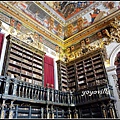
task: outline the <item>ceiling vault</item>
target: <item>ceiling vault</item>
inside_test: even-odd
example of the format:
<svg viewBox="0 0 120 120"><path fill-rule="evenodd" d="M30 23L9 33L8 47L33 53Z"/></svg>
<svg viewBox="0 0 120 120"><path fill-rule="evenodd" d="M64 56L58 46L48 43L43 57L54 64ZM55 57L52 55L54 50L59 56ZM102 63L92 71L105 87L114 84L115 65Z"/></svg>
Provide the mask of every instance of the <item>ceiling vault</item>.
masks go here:
<svg viewBox="0 0 120 120"><path fill-rule="evenodd" d="M41 34L46 38L53 43L57 44L57 45L63 49L65 49L72 45L77 43L91 35L94 34L104 28L110 25L110 23L116 16L120 21L120 9L119 9L111 14L108 15L100 20L95 22L89 26L80 31L73 35L68 38L67 38L64 40L60 37L57 35L53 33L49 30L40 24L35 20L31 18L31 17L27 15L23 12L22 12L18 9L13 6L8 2L1 2L0 6L1 10L2 11L6 14L16 19L22 23L24 25L28 27L32 30ZM35 2L35 4L37 4L38 6L42 5L38 2ZM53 18L55 17L54 15ZM62 24L63 26L63 23Z"/></svg>

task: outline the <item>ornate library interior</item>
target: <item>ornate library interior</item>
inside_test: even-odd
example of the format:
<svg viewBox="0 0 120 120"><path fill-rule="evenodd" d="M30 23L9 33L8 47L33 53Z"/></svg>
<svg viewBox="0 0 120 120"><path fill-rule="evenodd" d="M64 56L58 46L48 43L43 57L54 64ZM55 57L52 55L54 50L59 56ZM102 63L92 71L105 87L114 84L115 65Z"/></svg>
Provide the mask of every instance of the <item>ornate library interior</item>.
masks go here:
<svg viewBox="0 0 120 120"><path fill-rule="evenodd" d="M120 118L120 1L8 1L0 1L0 119L17 119L21 118L30 119L36 118L57 119L63 118L67 119L86 118Z"/></svg>

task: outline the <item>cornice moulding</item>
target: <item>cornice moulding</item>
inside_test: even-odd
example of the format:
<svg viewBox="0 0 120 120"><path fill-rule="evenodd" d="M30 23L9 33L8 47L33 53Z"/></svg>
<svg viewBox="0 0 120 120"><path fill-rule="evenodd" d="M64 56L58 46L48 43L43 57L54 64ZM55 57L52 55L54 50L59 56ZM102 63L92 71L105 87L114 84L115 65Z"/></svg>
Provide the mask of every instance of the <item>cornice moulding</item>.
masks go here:
<svg viewBox="0 0 120 120"><path fill-rule="evenodd" d="M5 13L6 11L6 14L10 14L9 15L16 18L17 20L22 22L22 24L29 27L30 25L31 29L34 29L35 30L44 36L46 38L50 40L50 41L55 43L62 47L64 46L64 41L57 36L52 33L48 30L46 29L36 21L31 18L28 16L24 14L18 10L17 9L13 9L13 5L12 7L9 3L5 4L7 3L2 3L4 4L0 4L0 6Z"/></svg>
<svg viewBox="0 0 120 120"><path fill-rule="evenodd" d="M95 33L101 29L105 28L106 27L110 24L110 20L111 22L116 16L119 20L120 18L120 10L117 11L107 16L99 21L96 22L92 24L78 33L65 40L64 44L66 45L64 47L66 48L73 44L74 43L75 44L81 40Z"/></svg>
<svg viewBox="0 0 120 120"><path fill-rule="evenodd" d="M31 18L18 10L18 9L13 8L13 6L6 2L1 2L0 6L1 10L2 11L11 16L15 17L17 20L22 22L23 24L24 25L32 29L33 30L34 30L41 34L47 39L53 43L59 46L63 49L65 49L73 44L75 44L79 42L81 40L89 36L90 36L95 33L101 29L102 29L109 25L110 21L114 19L116 16L119 20L120 18L120 10L118 10L115 12L109 15L94 23L89 26L78 33L77 33L69 38L68 38L65 40L61 39L56 35L51 32L47 29L45 28L36 21Z"/></svg>

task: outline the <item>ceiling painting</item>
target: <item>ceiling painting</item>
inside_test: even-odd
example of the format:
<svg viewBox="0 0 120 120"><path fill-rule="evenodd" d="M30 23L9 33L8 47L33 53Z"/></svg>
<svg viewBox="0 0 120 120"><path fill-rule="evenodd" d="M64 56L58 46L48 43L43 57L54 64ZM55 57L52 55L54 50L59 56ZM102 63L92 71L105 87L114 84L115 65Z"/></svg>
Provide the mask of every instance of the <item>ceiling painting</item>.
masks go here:
<svg viewBox="0 0 120 120"><path fill-rule="evenodd" d="M59 2L55 1L55 2L48 1L44 2L47 4L55 11L62 17L66 20L73 16L77 13L83 10L89 6L90 5L94 3L93 1L67 1Z"/></svg>
<svg viewBox="0 0 120 120"><path fill-rule="evenodd" d="M47 13L49 12L44 10L38 5L37 5L35 1L27 2L23 2L25 1L20 2L16 1L17 2L9 2L12 6L18 9L26 14L36 21L40 23L41 25L50 31L57 36L65 40L70 37L79 32L85 28L105 17L114 12L118 10L120 10L120 3L118 0L117 2L111 1L103 2L102 0L101 2L99 1L94 2L90 1L65 1L63 2L51 1L39 2L42 4L47 5L46 8L47 9L48 9L48 5L52 10L54 10L56 16L61 15L64 20L68 22L68 24L69 25L65 26L55 19L55 17L50 14ZM80 13L81 16L74 20L74 16ZM73 21L69 23L68 19L71 19L72 17ZM88 8L90 9L87 9Z"/></svg>

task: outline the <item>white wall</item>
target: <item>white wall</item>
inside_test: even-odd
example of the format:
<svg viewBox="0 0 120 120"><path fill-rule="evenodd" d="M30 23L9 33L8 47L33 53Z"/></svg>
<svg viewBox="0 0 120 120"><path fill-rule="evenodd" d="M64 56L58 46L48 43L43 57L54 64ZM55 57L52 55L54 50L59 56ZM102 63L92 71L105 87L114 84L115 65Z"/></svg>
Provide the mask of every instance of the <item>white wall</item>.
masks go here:
<svg viewBox="0 0 120 120"><path fill-rule="evenodd" d="M120 50L120 43L114 42L112 42L112 43L106 46L107 53L108 57L109 60L110 58L110 66L114 66L115 58L117 54Z"/></svg>
<svg viewBox="0 0 120 120"><path fill-rule="evenodd" d="M117 55L120 50L120 43L113 42L111 43L110 44L106 46L107 54L107 56L110 61L110 66L106 68L107 72L110 85L114 86L113 87L113 90L114 96L116 100L115 106L116 108L117 115L120 119L120 100L118 94L119 94L118 91L116 84L118 79L117 76L116 70L116 66L114 64L116 55Z"/></svg>

